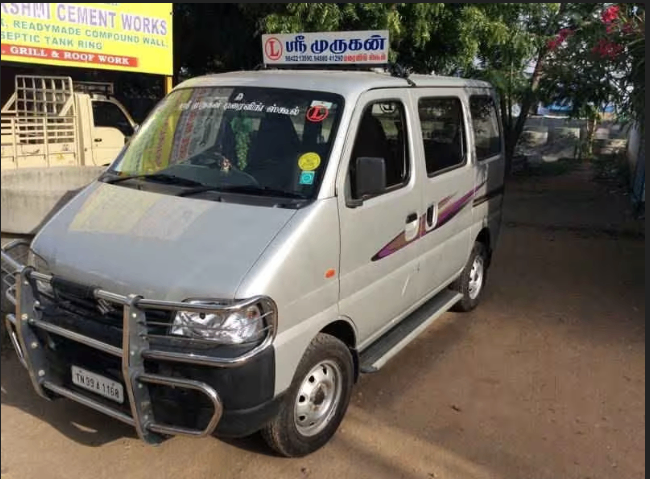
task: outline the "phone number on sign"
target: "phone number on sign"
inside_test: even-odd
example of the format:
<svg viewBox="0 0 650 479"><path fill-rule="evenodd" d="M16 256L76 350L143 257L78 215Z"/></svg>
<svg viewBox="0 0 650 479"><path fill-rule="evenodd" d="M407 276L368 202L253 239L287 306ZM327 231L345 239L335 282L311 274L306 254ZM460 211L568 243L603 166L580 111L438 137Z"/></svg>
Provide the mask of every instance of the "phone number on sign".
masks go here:
<svg viewBox="0 0 650 479"><path fill-rule="evenodd" d="M345 60L344 55L285 55L285 61L290 62L344 62Z"/></svg>

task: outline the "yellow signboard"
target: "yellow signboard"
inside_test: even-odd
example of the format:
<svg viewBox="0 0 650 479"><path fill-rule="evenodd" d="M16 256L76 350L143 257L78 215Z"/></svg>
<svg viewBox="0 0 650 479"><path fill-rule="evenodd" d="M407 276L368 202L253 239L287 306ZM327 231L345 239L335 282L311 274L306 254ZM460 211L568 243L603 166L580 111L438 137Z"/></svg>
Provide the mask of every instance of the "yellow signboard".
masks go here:
<svg viewBox="0 0 650 479"><path fill-rule="evenodd" d="M8 61L78 67L128 71L166 75L172 75L173 68L172 51L172 3L97 3L93 4L47 3L2 3L1 27L1 48L2 60Z"/></svg>

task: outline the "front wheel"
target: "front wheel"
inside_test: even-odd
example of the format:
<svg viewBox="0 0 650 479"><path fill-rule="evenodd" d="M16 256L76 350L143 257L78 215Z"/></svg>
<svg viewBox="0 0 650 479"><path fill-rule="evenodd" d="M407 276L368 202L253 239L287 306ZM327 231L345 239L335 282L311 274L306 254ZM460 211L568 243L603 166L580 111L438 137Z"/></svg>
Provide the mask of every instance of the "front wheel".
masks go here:
<svg viewBox="0 0 650 479"><path fill-rule="evenodd" d="M473 248L468 261L463 271L456 281L451 285L451 289L462 294L462 297L451 310L461 312L467 312L473 310L479 303L485 284L487 277L488 254L486 246L482 243L476 242Z"/></svg>
<svg viewBox="0 0 650 479"><path fill-rule="evenodd" d="M298 457L312 453L327 443L336 431L343 418L349 403L353 384L354 370L352 355L346 345L333 336L321 333L313 340L299 364L291 386L288 391L278 414L262 431L262 435L269 446L280 454L287 457Z"/></svg>

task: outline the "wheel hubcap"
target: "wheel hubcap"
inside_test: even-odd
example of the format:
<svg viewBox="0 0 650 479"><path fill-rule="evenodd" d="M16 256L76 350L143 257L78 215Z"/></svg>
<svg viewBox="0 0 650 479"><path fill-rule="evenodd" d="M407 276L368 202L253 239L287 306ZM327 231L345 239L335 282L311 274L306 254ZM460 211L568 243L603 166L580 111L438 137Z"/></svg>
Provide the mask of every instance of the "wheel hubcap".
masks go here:
<svg viewBox="0 0 650 479"><path fill-rule="evenodd" d="M298 391L294 409L294 421L298 432L304 436L314 436L323 430L334 416L341 398L342 388L342 374L338 365L332 361L326 360L319 363L307 374Z"/></svg>
<svg viewBox="0 0 650 479"><path fill-rule="evenodd" d="M484 275L484 262L482 256L477 256L473 261L469 276L469 295L472 300L476 299L480 292L483 285Z"/></svg>

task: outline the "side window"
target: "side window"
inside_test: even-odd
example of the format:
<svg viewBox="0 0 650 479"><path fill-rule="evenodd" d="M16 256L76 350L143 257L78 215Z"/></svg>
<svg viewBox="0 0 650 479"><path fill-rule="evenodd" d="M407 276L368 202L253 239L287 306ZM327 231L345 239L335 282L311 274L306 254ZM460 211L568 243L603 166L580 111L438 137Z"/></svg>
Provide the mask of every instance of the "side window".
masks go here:
<svg viewBox="0 0 650 479"><path fill-rule="evenodd" d="M357 133L350 161L349 175L352 198L358 199L355 189L356 180L356 159L360 157L379 157L385 159L386 171L386 191L396 189L408 182L410 171L410 167L408 155L405 111L402 103L395 100L388 100L373 103L367 106L361 119Z"/></svg>
<svg viewBox="0 0 650 479"><path fill-rule="evenodd" d="M474 133L474 137L476 156L478 161L485 160L501 153L501 143L498 116L495 104L493 100L490 96L470 96L470 108Z"/></svg>
<svg viewBox="0 0 650 479"><path fill-rule="evenodd" d="M422 132L427 174L432 176L465 163L465 142L463 114L461 101L457 98L439 98L421 98L418 103L418 110Z"/></svg>
<svg viewBox="0 0 650 479"><path fill-rule="evenodd" d="M95 127L111 127L116 128L122 132L127 137L133 135L133 129L121 109L113 103L105 101L92 101L94 124Z"/></svg>

